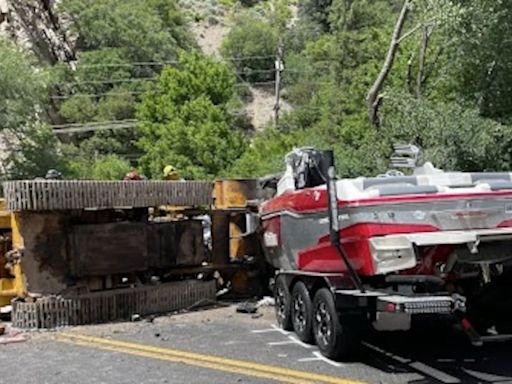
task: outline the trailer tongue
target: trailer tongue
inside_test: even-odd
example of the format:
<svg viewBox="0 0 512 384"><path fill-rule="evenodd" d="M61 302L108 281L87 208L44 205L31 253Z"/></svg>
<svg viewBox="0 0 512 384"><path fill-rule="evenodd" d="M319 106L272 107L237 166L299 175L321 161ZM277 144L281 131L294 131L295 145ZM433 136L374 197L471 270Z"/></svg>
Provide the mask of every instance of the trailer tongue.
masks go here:
<svg viewBox="0 0 512 384"><path fill-rule="evenodd" d="M444 172L427 163L415 169L412 177L393 171L379 177L336 180L331 152L323 153L307 148L294 151L287 156L287 171L279 182L276 196L262 204L260 209L263 231L263 243L267 259L277 270L274 287L277 319L282 328L295 331L301 340L316 343L323 354L332 358L344 358L358 347L360 336L370 327L379 330L405 330L410 328L412 317L432 315L449 317L467 333L473 343L479 345L484 340L506 339L512 331L512 253L512 178L510 173L482 173ZM418 149L400 146L393 160L395 164L411 166L422 160ZM494 332L492 336L486 335L489 328Z"/></svg>

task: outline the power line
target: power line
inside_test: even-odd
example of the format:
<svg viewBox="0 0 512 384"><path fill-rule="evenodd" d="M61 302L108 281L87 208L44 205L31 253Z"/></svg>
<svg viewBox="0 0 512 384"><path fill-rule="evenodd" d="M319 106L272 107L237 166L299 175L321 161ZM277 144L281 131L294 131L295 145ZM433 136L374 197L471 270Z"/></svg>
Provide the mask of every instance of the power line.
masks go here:
<svg viewBox="0 0 512 384"><path fill-rule="evenodd" d="M122 92L115 92L93 93L79 93L64 95L56 95L50 96L51 99L60 100L64 100L69 99L75 97L92 97L96 98L106 96L115 96L138 95L143 94L147 92L155 92L153 91L136 91L126 90ZM270 81L252 82L253 83L246 82L242 83L238 83L233 86L236 88L241 88L246 86L250 87L254 87L259 85L263 86L264 85L270 85L274 84L275 80L268 80Z"/></svg>
<svg viewBox="0 0 512 384"><path fill-rule="evenodd" d="M145 77L137 78L132 78L109 79L97 80L89 80L85 81L67 82L54 84L57 86L63 86L67 85L71 86L75 86L91 84L99 84L122 83L128 82L147 81L153 81L158 79L158 77Z"/></svg>
<svg viewBox="0 0 512 384"><path fill-rule="evenodd" d="M72 133L76 133L85 132L106 130L121 129L132 128L136 126L137 120L133 119L126 119L124 120L115 120L98 122L82 123L75 123L55 125L51 126L55 134Z"/></svg>
<svg viewBox="0 0 512 384"><path fill-rule="evenodd" d="M124 120L116 120L99 122L81 123L75 123L56 125L51 126L55 134L61 134L80 133L122 129L131 129L136 127L137 120L133 119L126 119ZM251 112L246 109L236 109L227 111L231 116L242 116ZM322 108L318 106L304 106L304 110L314 110L318 111ZM258 112L264 111L269 112L274 110L274 106L270 107L258 108Z"/></svg>
<svg viewBox="0 0 512 384"><path fill-rule="evenodd" d="M66 82L54 84L57 86L76 86L92 84L99 84L122 83L126 83L142 81L154 81L158 79L158 76L153 76L151 77L143 77L139 78L135 77L131 78L111 79L89 80L84 81ZM273 73L276 69L259 69L255 70L249 69L246 71L239 71L235 73L242 75L260 74L269 73Z"/></svg>
<svg viewBox="0 0 512 384"><path fill-rule="evenodd" d="M113 67L122 67L145 66L161 66L169 64L179 64L179 61L149 61L147 62L137 62L115 63L108 63L86 64L82 64L78 63L76 67L83 68L90 68Z"/></svg>
<svg viewBox="0 0 512 384"><path fill-rule="evenodd" d="M96 97L94 98L105 96L115 96L138 95L143 94L147 91L128 91L128 90L124 92L116 92L94 93L80 93L65 95L58 95L50 96L51 99L60 100L64 100L69 99L75 97Z"/></svg>
<svg viewBox="0 0 512 384"><path fill-rule="evenodd" d="M96 121L84 123L70 123L64 124L52 125L52 128L56 129L65 128L77 127L82 126L85 124L92 126L108 124L117 123L128 123L128 122L132 123L138 121L135 119L125 119L121 120L114 120L100 121Z"/></svg>
<svg viewBox="0 0 512 384"><path fill-rule="evenodd" d="M121 67L144 66L161 66L171 64L176 65L181 63L176 60L164 60L162 61L146 61L136 62L114 63L106 63L84 64L80 64L78 61L77 67L84 68L112 67ZM273 58L273 55L261 55L257 56L233 57L229 57L223 58L226 60L237 62L248 60L261 59Z"/></svg>

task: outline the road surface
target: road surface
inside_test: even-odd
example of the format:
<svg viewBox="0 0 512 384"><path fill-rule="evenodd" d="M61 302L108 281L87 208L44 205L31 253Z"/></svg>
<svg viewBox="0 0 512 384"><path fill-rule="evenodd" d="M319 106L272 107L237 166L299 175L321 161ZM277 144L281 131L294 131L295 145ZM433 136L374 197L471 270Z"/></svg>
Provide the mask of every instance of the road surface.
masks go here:
<svg viewBox="0 0 512 384"><path fill-rule="evenodd" d="M345 384L370 383L512 383L512 344L496 344L479 348L471 347L467 341L446 329L435 329L404 333L392 333L369 336L364 342L363 350L358 360L340 363L323 358L315 347L299 342L292 333L284 332L275 326L272 307L260 309L257 316L236 313L234 305L220 308L167 316L135 322L73 327L51 332L29 332L27 342L0 346L1 383L32 384L52 384L71 383L75 384L204 383L218 384L231 383L318 383Z"/></svg>

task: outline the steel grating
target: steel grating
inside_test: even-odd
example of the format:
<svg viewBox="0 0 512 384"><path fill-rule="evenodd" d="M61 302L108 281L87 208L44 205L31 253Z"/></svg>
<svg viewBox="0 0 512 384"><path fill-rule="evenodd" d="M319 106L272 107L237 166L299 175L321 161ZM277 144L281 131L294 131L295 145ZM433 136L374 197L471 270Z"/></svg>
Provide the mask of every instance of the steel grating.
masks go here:
<svg viewBox="0 0 512 384"><path fill-rule="evenodd" d="M90 324L121 320L128 320L134 315L146 315L181 310L216 300L216 288L215 281L207 281L189 280L167 283L159 285L120 289L93 293L72 297L53 296L40 298L33 302L14 302L12 317L13 326L26 329L53 328L65 326Z"/></svg>
<svg viewBox="0 0 512 384"><path fill-rule="evenodd" d="M7 208L12 211L20 211L24 210L37 211L77 209L101 209L135 207L153 207L164 205L197 206L212 204L212 183L204 181L121 181L65 180L22 180L4 182L3 187Z"/></svg>

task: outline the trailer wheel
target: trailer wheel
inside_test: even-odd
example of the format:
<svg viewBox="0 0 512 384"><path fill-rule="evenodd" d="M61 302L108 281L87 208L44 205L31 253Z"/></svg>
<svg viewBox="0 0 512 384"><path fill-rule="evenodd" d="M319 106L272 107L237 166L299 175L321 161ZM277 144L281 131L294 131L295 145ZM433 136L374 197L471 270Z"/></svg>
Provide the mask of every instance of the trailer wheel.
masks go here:
<svg viewBox="0 0 512 384"><path fill-rule="evenodd" d="M317 291L314 298L313 305L314 310L313 317L313 332L316 343L322 354L327 357L333 359L345 359L355 353L359 348L359 334L357 326L350 318L344 318L339 316L336 310L333 294L326 288L322 288Z"/></svg>
<svg viewBox="0 0 512 384"><path fill-rule="evenodd" d="M303 282L299 281L294 286L292 292L292 298L291 313L293 328L299 339L304 342L309 343L313 341L312 323L313 309L313 305L308 290Z"/></svg>
<svg viewBox="0 0 512 384"><path fill-rule="evenodd" d="M276 319L279 326L283 329L289 331L293 330L292 320L291 315L291 296L287 284L282 276L277 276L275 282L274 287L275 309Z"/></svg>

